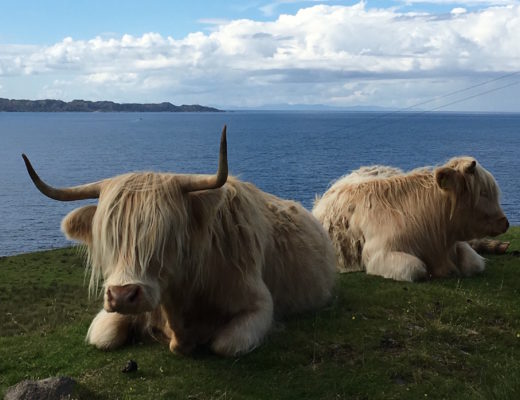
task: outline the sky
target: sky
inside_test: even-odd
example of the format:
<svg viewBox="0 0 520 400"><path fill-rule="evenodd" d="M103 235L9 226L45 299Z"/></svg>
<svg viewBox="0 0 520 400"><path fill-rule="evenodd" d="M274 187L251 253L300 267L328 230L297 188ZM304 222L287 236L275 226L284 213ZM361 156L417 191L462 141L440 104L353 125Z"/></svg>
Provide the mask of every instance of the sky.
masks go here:
<svg viewBox="0 0 520 400"><path fill-rule="evenodd" d="M254 109L379 107L402 110L502 112L520 112L520 0L370 0L360 1L274 0L186 1L45 0L0 0L0 97L13 99L110 100L118 102L170 102L174 104L199 104L226 109Z"/></svg>

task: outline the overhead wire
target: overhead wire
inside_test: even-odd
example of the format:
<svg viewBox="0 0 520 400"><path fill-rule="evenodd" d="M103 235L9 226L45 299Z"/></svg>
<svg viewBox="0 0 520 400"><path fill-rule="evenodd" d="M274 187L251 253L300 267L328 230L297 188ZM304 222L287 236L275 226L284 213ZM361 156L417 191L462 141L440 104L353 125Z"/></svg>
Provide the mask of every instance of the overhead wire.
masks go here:
<svg viewBox="0 0 520 400"><path fill-rule="evenodd" d="M392 117L407 112L411 112L413 116L423 115L432 112L479 97L497 91L520 84L520 81L514 81L504 85L487 90L452 101L427 110L423 110L413 111L414 108L421 106L462 93L467 92L476 88L484 86L494 82L515 76L520 74L520 70L509 73L460 89L435 97L431 99L414 104L405 108L386 112L381 114L374 115L370 118L361 120L355 123L325 132L328 134L336 133L348 129L354 128L360 125L365 125L373 121L381 121L388 117ZM391 122L387 120L377 126L366 127L365 129L356 132L357 134L366 132L366 131L386 126Z"/></svg>

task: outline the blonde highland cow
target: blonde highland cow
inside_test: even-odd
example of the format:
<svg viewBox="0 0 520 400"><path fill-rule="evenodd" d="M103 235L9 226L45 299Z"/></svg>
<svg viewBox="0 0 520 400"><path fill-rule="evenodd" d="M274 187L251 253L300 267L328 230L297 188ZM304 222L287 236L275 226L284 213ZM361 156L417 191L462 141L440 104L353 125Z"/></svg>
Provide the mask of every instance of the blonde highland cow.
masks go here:
<svg viewBox="0 0 520 400"><path fill-rule="evenodd" d="M171 350L187 354L199 345L208 345L217 355L232 356L248 352L260 344L271 327L273 319L323 306L329 300L335 277L335 254L327 234L311 214L297 203L281 199L261 191L253 185L228 176L226 134L225 126L222 134L218 172L215 176L144 172L127 174L80 186L58 189L49 186L40 179L24 154L28 171L37 188L48 197L62 201L98 198L98 204L81 207L68 214L62 222L62 229L67 237L86 244L91 271L90 288L96 293L99 281L103 281L104 306L92 322L87 335L88 342L102 349L110 349L123 345L134 332L165 339Z"/></svg>
<svg viewBox="0 0 520 400"><path fill-rule="evenodd" d="M499 204L499 189L492 175L471 157L458 157L435 169L423 168L406 173L396 168L380 166L364 167L336 181L314 205L313 213L329 234L335 248L340 272L345 272L366 270L368 274L378 275L395 280L415 281L452 275L470 276L484 270L485 262L466 241L501 234L508 229L509 224ZM475 246L483 242L473 241Z"/></svg>

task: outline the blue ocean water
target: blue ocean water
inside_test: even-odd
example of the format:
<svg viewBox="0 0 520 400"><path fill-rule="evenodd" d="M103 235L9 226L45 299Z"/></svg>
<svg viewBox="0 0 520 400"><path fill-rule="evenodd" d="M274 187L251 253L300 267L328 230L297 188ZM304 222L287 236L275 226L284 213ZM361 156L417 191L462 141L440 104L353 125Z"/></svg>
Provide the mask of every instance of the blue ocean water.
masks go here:
<svg viewBox="0 0 520 400"><path fill-rule="evenodd" d="M456 155L473 155L495 176L502 190L502 205L512 224L520 225L520 156L520 114L363 113L341 112L226 112L222 113L0 113L0 256L70 245L60 231L60 220L73 208L93 201L66 203L54 201L41 195L30 181L20 155L25 152L42 178L52 185L63 186L80 184L135 170L149 170L185 173L211 173L216 170L220 132L225 123L228 127L228 151L230 172L268 192L299 201L309 209L315 196L323 193L332 181L362 165L379 164L396 166L406 170L427 165L437 165Z"/></svg>

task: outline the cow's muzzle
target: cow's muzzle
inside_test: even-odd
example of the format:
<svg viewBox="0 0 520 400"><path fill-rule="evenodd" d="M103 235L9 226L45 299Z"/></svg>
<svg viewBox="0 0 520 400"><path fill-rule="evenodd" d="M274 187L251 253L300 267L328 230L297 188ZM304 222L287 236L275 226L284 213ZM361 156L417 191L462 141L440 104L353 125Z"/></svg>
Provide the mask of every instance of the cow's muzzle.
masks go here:
<svg viewBox="0 0 520 400"><path fill-rule="evenodd" d="M492 236L496 236L505 233L508 229L510 225L508 219L504 216L500 218L493 224L493 232L489 235Z"/></svg>
<svg viewBox="0 0 520 400"><path fill-rule="evenodd" d="M137 284L128 284L121 286L110 286L106 289L105 296L105 302L104 307L107 312L116 312L124 314L136 314L145 311L147 301L144 298L143 288Z"/></svg>
<svg viewBox="0 0 520 400"><path fill-rule="evenodd" d="M501 223L503 227L503 231L500 233L505 233L508 229L510 225L508 220L507 217L504 216L501 220Z"/></svg>

